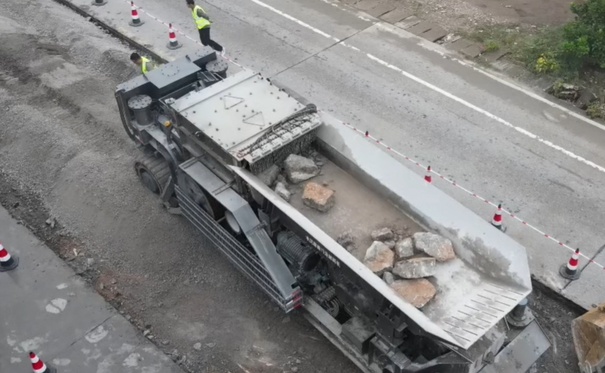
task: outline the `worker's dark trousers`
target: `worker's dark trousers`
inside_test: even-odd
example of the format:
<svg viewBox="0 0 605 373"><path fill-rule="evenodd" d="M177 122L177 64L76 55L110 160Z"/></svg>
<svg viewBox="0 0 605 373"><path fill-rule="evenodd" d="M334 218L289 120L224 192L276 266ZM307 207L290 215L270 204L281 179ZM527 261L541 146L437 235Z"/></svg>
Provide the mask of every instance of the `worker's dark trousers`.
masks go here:
<svg viewBox="0 0 605 373"><path fill-rule="evenodd" d="M205 46L209 46L220 53L223 49L223 47L215 41L211 40L210 35L210 27L205 27L207 28L199 29L200 40L201 38L201 43Z"/></svg>

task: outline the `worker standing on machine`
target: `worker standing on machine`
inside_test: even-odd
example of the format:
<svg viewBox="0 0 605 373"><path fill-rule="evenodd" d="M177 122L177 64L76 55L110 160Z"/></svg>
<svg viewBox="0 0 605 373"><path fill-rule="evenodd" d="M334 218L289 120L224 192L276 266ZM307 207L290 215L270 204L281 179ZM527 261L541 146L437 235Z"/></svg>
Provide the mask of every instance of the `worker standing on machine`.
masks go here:
<svg viewBox="0 0 605 373"><path fill-rule="evenodd" d="M141 67L141 71L144 75L145 74L152 70L156 68L156 65L150 60L145 57L140 56L138 53L135 52L131 54L130 59L132 62Z"/></svg>
<svg viewBox="0 0 605 373"><path fill-rule="evenodd" d="M186 0L188 6L192 11L192 15L199 32L201 43L205 46L209 46L215 50L221 53L223 57L225 54L225 48L216 42L211 39L210 34L210 29L211 25L210 18L206 12L199 5L195 5L194 0Z"/></svg>

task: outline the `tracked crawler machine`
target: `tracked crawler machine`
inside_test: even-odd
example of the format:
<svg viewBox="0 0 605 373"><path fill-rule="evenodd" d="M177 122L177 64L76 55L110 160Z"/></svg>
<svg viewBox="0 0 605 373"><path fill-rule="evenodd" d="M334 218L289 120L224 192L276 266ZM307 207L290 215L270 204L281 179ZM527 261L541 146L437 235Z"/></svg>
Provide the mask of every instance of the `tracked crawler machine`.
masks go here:
<svg viewBox="0 0 605 373"><path fill-rule="evenodd" d="M116 98L126 132L144 153L135 164L135 171L145 186L158 195L170 211L180 213L203 234L203 247L218 249L287 313L300 309L313 324L365 372L388 373L419 372L502 373L525 372L550 345L526 304L531 285L526 249L367 141L295 94L244 68L226 77L227 64L206 48L117 86ZM440 264L431 279L438 289L436 297L423 308L416 308L362 263L365 251L346 250L335 239L346 227L362 234L387 221L407 226L410 231L432 231L449 239L454 245L456 260ZM336 190L336 206L324 213L307 208L295 194L289 202L282 198L261 179L269 167L280 166L290 154L307 154L314 151L324 158L322 172L316 179Z"/></svg>

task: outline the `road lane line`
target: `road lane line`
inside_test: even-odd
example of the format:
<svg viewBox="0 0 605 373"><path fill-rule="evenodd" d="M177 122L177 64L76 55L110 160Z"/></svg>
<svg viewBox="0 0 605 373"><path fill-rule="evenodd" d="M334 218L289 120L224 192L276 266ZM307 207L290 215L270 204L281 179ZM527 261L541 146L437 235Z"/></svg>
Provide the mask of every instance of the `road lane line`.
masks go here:
<svg viewBox="0 0 605 373"><path fill-rule="evenodd" d="M602 172L605 172L605 168L555 144L548 140L542 138L523 128L516 126L509 122L477 106L442 89L415 76L393 65L370 54L366 54L368 58L388 68L398 72L410 79L451 99L463 105L480 113L497 122L515 130L516 131L564 154Z"/></svg>
<svg viewBox="0 0 605 373"><path fill-rule="evenodd" d="M549 141L521 127L516 126L509 122L465 100L454 95L399 68L368 53L364 54L371 60L383 66L398 72L410 79L451 99L494 120L499 123L513 129L518 132L547 146L562 153L601 172L605 173L605 168L587 159ZM249 0L252 2L294 22L322 36L335 41L344 46L353 50L365 53L335 37L296 18L259 0Z"/></svg>
<svg viewBox="0 0 605 373"><path fill-rule="evenodd" d="M340 39L336 38L298 19L269 5L258 0L250 0L250 1L273 12L310 30L318 34L339 43Z"/></svg>
<svg viewBox="0 0 605 373"><path fill-rule="evenodd" d="M574 251L570 246L545 233L536 227L528 223L514 214L504 209L502 211L507 214L512 218L518 221L544 236L546 238L569 250ZM497 205L461 186L454 181L433 170L430 171L436 174L441 179L477 198L495 207ZM366 132L364 137L367 137L389 150L422 168L425 168L422 164L400 153L380 140L373 137ZM419 79L408 73L379 59L376 57L368 54L367 57L371 59L376 59L378 63L387 64L389 68L395 68L399 71L408 74L416 79ZM605 270L605 266L597 262L582 253L580 255L588 260L588 264L594 264ZM138 8L145 14L156 21L167 26L168 24L147 12L142 8ZM358 48L347 44L343 41L339 41L335 44L340 44L344 46L360 52ZM363 131L355 127L348 123L340 121L347 127L363 134ZM201 45L201 43L187 35L181 31L176 31L196 43ZM524 134L538 137L522 129ZM231 62L241 67L242 66L227 58ZM440 88L431 85L431 89L434 87L440 90ZM127 4L129 0L124 0ZM450 95L447 91L442 91Z"/></svg>

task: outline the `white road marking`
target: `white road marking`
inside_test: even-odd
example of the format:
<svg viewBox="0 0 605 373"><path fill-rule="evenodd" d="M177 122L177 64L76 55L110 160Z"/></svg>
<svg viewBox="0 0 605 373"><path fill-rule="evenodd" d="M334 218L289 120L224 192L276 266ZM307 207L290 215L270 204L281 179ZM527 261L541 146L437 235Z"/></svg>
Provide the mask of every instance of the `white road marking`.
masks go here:
<svg viewBox="0 0 605 373"><path fill-rule="evenodd" d="M108 335L109 331L105 329L103 325L101 325L96 328L85 335L85 338L89 343L94 344L98 343Z"/></svg>
<svg viewBox="0 0 605 373"><path fill-rule="evenodd" d="M275 13L300 25L318 34L327 38L338 42L340 39L334 37L306 23L292 16L273 7L269 5L258 0L249 0L260 6L270 10Z"/></svg>
<svg viewBox="0 0 605 373"><path fill-rule="evenodd" d="M51 300L49 304L46 305L46 311L50 313L57 314L63 311L65 308L67 304L67 300L61 298L58 298Z"/></svg>
<svg viewBox="0 0 605 373"><path fill-rule="evenodd" d="M58 359L53 359L53 364L56 366L68 366L71 362L71 360L66 358L56 358Z"/></svg>
<svg viewBox="0 0 605 373"><path fill-rule="evenodd" d="M368 58L388 68L398 72L410 79L431 89L459 103L484 115L497 122L515 130L520 133L535 140L564 154L602 172L605 172L605 168L572 152L561 147L547 140L542 138L523 128L516 126L505 120L491 113L440 88L417 77L401 69L370 54L366 54Z"/></svg>
<svg viewBox="0 0 605 373"><path fill-rule="evenodd" d="M521 127L516 126L505 120L477 106L458 97L395 66L366 52L367 57L383 66L398 72L410 79L451 99L496 121L501 124L513 129L518 132L541 143L566 155L597 170L605 173L605 168L591 161L549 141ZM256 4L267 9L304 27L316 33L329 39L333 40L346 47L361 52L359 49L346 44L339 39L292 16L273 7L259 0L249 0ZM531 93L501 79L473 67L473 69L495 80L512 88L518 89L532 97L546 103L588 123L604 129L604 127L593 121L547 100L533 93ZM457 61L466 64L461 61Z"/></svg>

